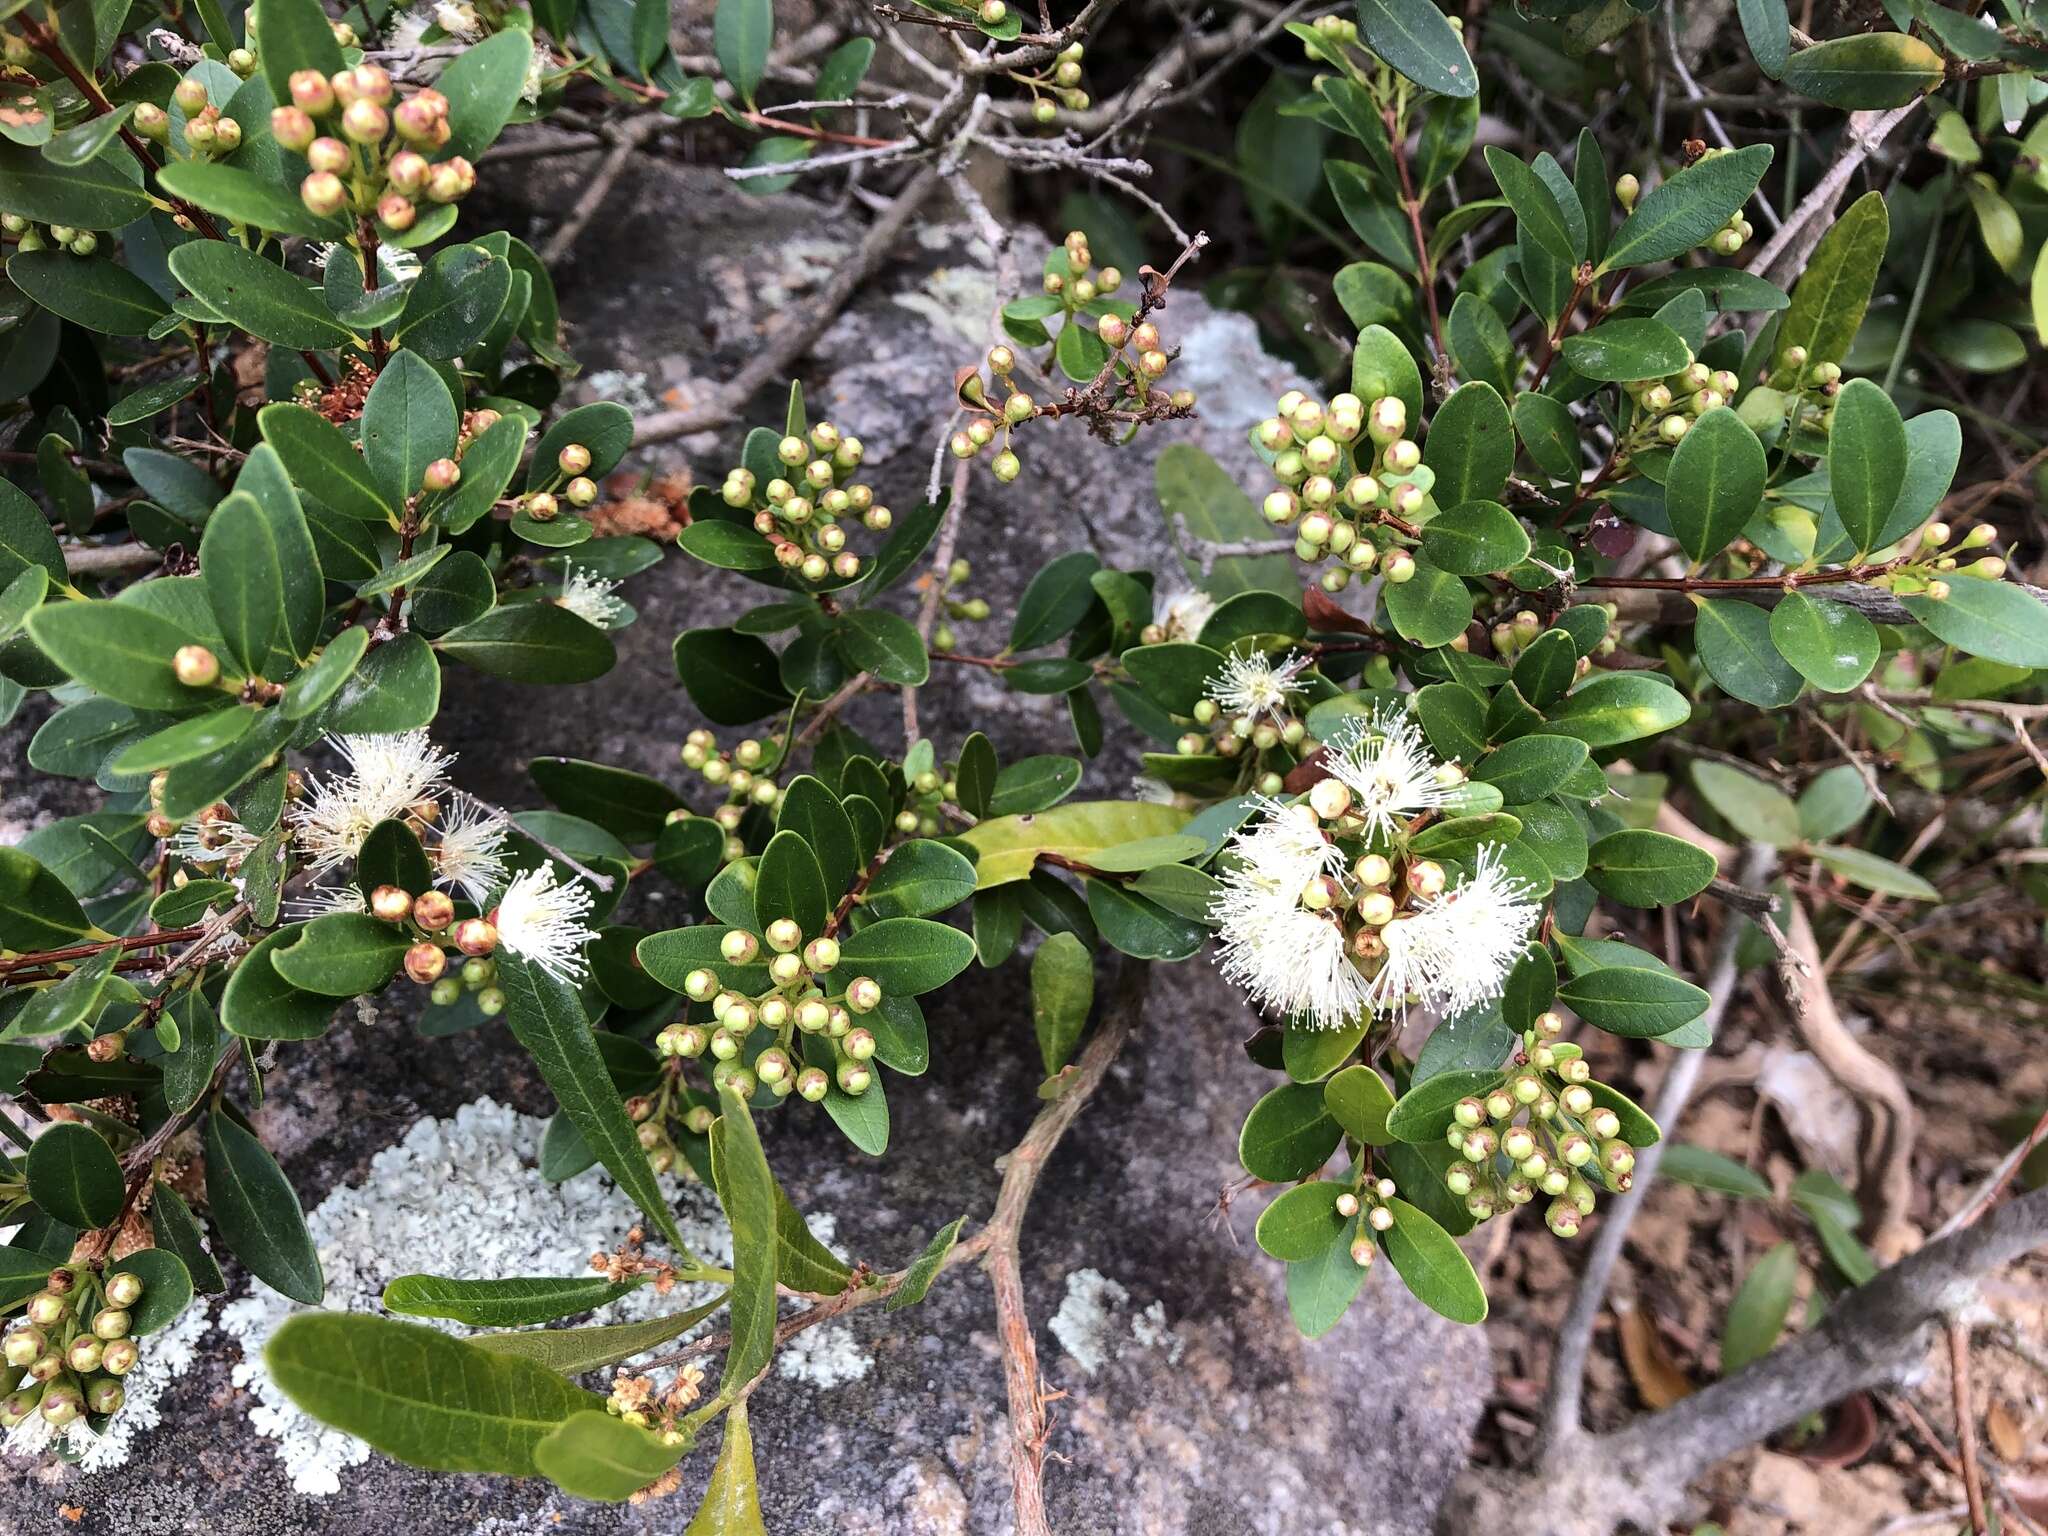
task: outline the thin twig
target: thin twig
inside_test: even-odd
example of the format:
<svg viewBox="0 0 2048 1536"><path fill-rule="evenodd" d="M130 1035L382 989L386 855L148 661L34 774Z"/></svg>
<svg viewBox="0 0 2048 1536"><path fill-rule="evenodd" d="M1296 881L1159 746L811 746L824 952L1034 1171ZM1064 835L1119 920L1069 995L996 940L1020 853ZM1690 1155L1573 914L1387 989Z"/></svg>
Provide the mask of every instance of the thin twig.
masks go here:
<svg viewBox="0 0 2048 1536"><path fill-rule="evenodd" d="M1988 1536L1988 1522L1977 1452L1974 1412L1971 1404L1970 1347L1966 1325L1951 1316L1945 1323L1957 1437L1972 1530L1976 1536Z"/></svg>

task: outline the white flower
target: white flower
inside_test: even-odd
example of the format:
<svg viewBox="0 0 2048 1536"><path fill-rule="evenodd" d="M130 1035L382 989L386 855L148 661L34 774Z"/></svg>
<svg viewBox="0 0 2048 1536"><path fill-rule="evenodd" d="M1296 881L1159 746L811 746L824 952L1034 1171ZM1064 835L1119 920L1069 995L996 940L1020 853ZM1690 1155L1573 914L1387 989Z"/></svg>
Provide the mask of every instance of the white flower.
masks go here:
<svg viewBox="0 0 2048 1536"><path fill-rule="evenodd" d="M389 22L386 34L387 46L392 52L411 52L424 46L424 34L434 21L423 11L414 10L401 14Z"/></svg>
<svg viewBox="0 0 2048 1536"><path fill-rule="evenodd" d="M562 592L556 600L560 607L600 629L610 629L624 622L630 614L629 606L612 595L622 583L606 580L592 572L572 566L568 567Z"/></svg>
<svg viewBox="0 0 2048 1536"><path fill-rule="evenodd" d="M232 873L259 845L262 840L238 821L227 819L214 820L207 814L179 826L171 839L168 851L175 857L213 873Z"/></svg>
<svg viewBox="0 0 2048 1536"><path fill-rule="evenodd" d="M563 983L574 983L588 969L581 950L595 937L584 921L593 907L592 893L580 884L559 885L552 865L545 864L518 874L500 895L493 919L500 943L511 952L536 965Z"/></svg>
<svg viewBox="0 0 2048 1536"><path fill-rule="evenodd" d="M1168 595L1159 603L1160 625L1169 640L1194 641L1215 611L1217 602L1208 594L1198 589L1189 589Z"/></svg>
<svg viewBox="0 0 2048 1536"><path fill-rule="evenodd" d="M468 4L440 0L432 8L434 23L451 38L463 42L472 43L482 39L483 28L475 10Z"/></svg>
<svg viewBox="0 0 2048 1536"><path fill-rule="evenodd" d="M1423 930L1417 940L1429 952L1429 974L1420 990L1433 1006L1446 1013L1462 1012L1500 995L1509 972L1520 956L1542 911L1531 887L1506 872L1501 844L1486 844L1479 849L1471 876L1460 885L1419 902L1420 912L1409 924Z"/></svg>
<svg viewBox="0 0 2048 1536"><path fill-rule="evenodd" d="M1263 653L1231 654L1218 680L1210 685L1210 696L1227 713L1256 721L1280 718L1286 714L1291 700L1300 690L1293 683L1313 658L1301 653L1291 654L1277 665Z"/></svg>
<svg viewBox="0 0 2048 1536"><path fill-rule="evenodd" d="M293 919L303 921L337 913L366 913L370 910L365 896L356 884L351 882L338 884L312 884L301 894L290 899L286 904Z"/></svg>
<svg viewBox="0 0 2048 1536"><path fill-rule="evenodd" d="M433 798L446 788L446 771L455 758L432 745L424 728L402 734L332 736L328 742L349 764L349 771L324 780L309 775L306 796L293 811L294 831L316 879L356 859L369 832L382 821L401 817L412 805Z"/></svg>
<svg viewBox="0 0 2048 1536"><path fill-rule="evenodd" d="M432 852L438 884L459 890L472 901L481 904L486 895L506 882L506 867L503 849L508 829L505 818L494 808L466 793L456 792L439 823Z"/></svg>
<svg viewBox="0 0 2048 1536"><path fill-rule="evenodd" d="M1376 843L1388 842L1405 823L1424 812L1441 808L1451 792L1437 777L1439 767L1412 718L1397 708L1381 708L1355 722L1330 742L1323 763L1329 774L1351 790L1355 798L1351 813L1364 821L1369 838Z"/></svg>
<svg viewBox="0 0 2048 1536"><path fill-rule="evenodd" d="M545 77L556 69L556 61L548 44L536 35L533 41L533 51L529 60L521 92L522 100L530 105L538 102L545 83Z"/></svg>
<svg viewBox="0 0 2048 1536"><path fill-rule="evenodd" d="M1210 914L1219 927L1220 969L1256 1003L1323 1029L1351 1024L1369 1001L1369 984L1348 956L1346 933L1335 909L1314 912L1302 906L1301 894L1313 878L1337 875L1344 863L1341 851L1323 835L1307 807L1287 807L1269 800L1232 842L1236 860L1223 874Z"/></svg>

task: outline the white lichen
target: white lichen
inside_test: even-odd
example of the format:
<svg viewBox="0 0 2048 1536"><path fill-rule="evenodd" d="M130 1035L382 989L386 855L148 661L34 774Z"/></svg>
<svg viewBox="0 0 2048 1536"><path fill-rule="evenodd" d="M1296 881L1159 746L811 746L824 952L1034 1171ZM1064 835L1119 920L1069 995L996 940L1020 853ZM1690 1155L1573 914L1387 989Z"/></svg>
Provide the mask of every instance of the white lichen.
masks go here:
<svg viewBox="0 0 2048 1536"><path fill-rule="evenodd" d="M1048 1324L1051 1331L1084 1374L1091 1377L1121 1353L1114 1334L1114 1312L1130 1299L1125 1287L1092 1268L1083 1268L1067 1275L1065 1299Z"/></svg>
<svg viewBox="0 0 2048 1536"><path fill-rule="evenodd" d="M467 1278L587 1274L591 1254L616 1247L642 1216L597 1168L555 1185L542 1180L536 1167L544 1121L481 1098L447 1119L423 1118L398 1143L375 1155L362 1182L338 1187L307 1216L327 1279L327 1309L381 1312L381 1292L391 1278L414 1271ZM257 1282L249 1295L222 1308L219 1327L242 1346L232 1379L257 1399L248 1416L257 1433L272 1441L296 1491L314 1496L335 1493L343 1470L367 1460L367 1445L307 1417L282 1392L263 1369L261 1347L284 1320L302 1308ZM685 1239L707 1263L729 1264L730 1235L710 1193L697 1184L670 1184ZM645 1286L602 1311L595 1321L621 1321L681 1310L707 1297L685 1287L662 1298ZM414 1319L456 1334L472 1331L446 1320Z"/></svg>

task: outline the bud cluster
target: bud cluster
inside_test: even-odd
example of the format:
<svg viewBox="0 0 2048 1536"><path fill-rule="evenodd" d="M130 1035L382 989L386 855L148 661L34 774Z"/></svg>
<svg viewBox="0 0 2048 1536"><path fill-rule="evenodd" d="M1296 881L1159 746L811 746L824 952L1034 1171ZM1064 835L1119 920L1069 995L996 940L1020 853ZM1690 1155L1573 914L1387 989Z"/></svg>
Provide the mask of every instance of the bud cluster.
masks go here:
<svg viewBox="0 0 2048 1536"><path fill-rule="evenodd" d="M1384 396L1367 403L1351 393L1339 394L1326 404L1292 389L1276 401L1276 413L1254 428L1254 442L1282 484L1261 505L1271 523L1295 529L1297 556L1311 564L1335 563L1320 579L1323 589L1333 594L1378 565L1385 580L1398 584L1414 577L1415 560L1392 536L1425 508L1434 475L1421 461L1421 448L1408 437L1407 405L1398 397Z"/></svg>
<svg viewBox="0 0 2048 1536"><path fill-rule="evenodd" d="M1445 1184L1478 1222L1533 1201L1540 1195L1550 1198L1545 1220L1555 1235L1572 1238L1596 1206L1596 1187L1619 1193L1630 1187L1635 1159L1617 1112L1599 1100L1589 1067L1577 1046L1557 1041L1565 1022L1555 1012L1544 1012L1526 1032L1512 1068L1486 1093L1461 1099L1454 1107L1446 1138L1463 1160L1445 1173Z"/></svg>
<svg viewBox="0 0 2048 1536"><path fill-rule="evenodd" d="M130 1334L133 1324L132 1309L145 1292L141 1278L125 1270L102 1277L89 1269L66 1265L51 1270L44 1289L27 1298L21 1315L0 1344L0 1356L11 1375L20 1372L16 1389L0 1401L0 1429L11 1430L36 1413L53 1429L61 1429L88 1415L104 1417L117 1412L125 1399L122 1378L137 1365L140 1349Z"/></svg>
<svg viewBox="0 0 2048 1536"><path fill-rule="evenodd" d="M595 504L600 489L587 473L594 459L587 446L572 442L559 449L555 464L538 486L514 500L514 508L536 522L551 522L560 515L563 501L579 511ZM498 413L491 411L470 412L474 418L489 417L492 424L498 419ZM432 478L435 466L429 466L429 489L433 489ZM444 460L436 463L449 469L457 468Z"/></svg>
<svg viewBox="0 0 2048 1536"><path fill-rule="evenodd" d="M1632 428L1625 441L1626 450L1639 450L1658 446L1673 447L1683 439L1696 419L1710 410L1733 404L1741 381L1731 370L1712 370L1699 361L1689 361L1682 369L1666 378L1632 381L1622 386L1637 406Z"/></svg>
<svg viewBox="0 0 2048 1536"><path fill-rule="evenodd" d="M770 772L783 758L782 739L771 736L766 743L753 738L742 739L728 752L719 748L714 732L701 728L690 731L678 755L682 764L725 793L726 799L711 815L725 835L724 858L728 863L745 857L747 850L739 830L748 808L757 807L772 815L781 805L782 791ZM680 807L669 813L669 822L689 820L692 813Z"/></svg>
<svg viewBox="0 0 2048 1536"><path fill-rule="evenodd" d="M1496 656L1501 660L1511 662L1518 654L1536 641L1549 627L1535 611L1523 608L1510 617L1493 624L1490 634ZM1595 654L1602 656L1612 655L1618 647L1618 636L1615 624L1619 610L1615 603L1599 605L1608 616L1609 628L1596 645ZM1580 656L1576 665L1575 677L1585 677L1591 669L1592 656Z"/></svg>
<svg viewBox="0 0 2048 1536"><path fill-rule="evenodd" d="M0 214L0 230L12 237L15 250L19 252L58 249L80 257L93 255L99 249L99 238L95 232L64 225L40 226L17 213Z"/></svg>
<svg viewBox="0 0 2048 1536"><path fill-rule="evenodd" d="M486 1017L494 1017L505 1008L505 995L496 985L497 973L494 955L500 941L494 914L460 917L454 899L445 892L431 889L415 896L399 886L383 885L368 891L366 899L370 913L381 920L404 928L413 941L404 953L403 968L410 980L429 988L430 1001L437 1006L451 1006L466 993L474 994L479 1011Z"/></svg>
<svg viewBox="0 0 2048 1536"><path fill-rule="evenodd" d="M346 212L375 217L390 234L402 234L417 222L420 201L448 205L466 196L475 185L475 170L461 155L436 163L428 158L446 146L452 136L447 97L428 87L398 101L390 74L376 65L363 64L326 76L312 69L294 71L289 78L290 103L272 109L272 134L281 147L305 157L310 171L300 184L300 198L309 210L326 218Z"/></svg>
<svg viewBox="0 0 2048 1536"><path fill-rule="evenodd" d="M971 575L970 562L963 558L956 558L950 564L946 574L942 597L945 613L949 619L978 623L989 620L992 609L986 599L978 597L955 597L955 590L964 587ZM941 622L934 630L931 643L935 650L952 651L957 643L957 637L949 623Z"/></svg>
<svg viewBox="0 0 2048 1536"><path fill-rule="evenodd" d="M768 985L753 994L724 985L712 968L693 969L684 979L683 992L693 1006L683 1019L664 1027L654 1039L659 1054L675 1064L660 1093L627 1104L658 1172L673 1164L665 1121L679 1106L681 1064L709 1056L712 1085L749 1098L763 1087L779 1099L795 1094L812 1103L824 1098L834 1082L845 1094L858 1096L872 1087L877 1038L858 1021L882 1004L880 983L865 975L833 977L842 959L839 942L828 932L807 939L794 920L772 920L760 936L740 928L725 931L719 947L726 965L750 968L765 962ZM800 1034L829 1045L832 1074L819 1065L801 1065L807 1053L795 1043ZM710 1110L697 1104L681 1115L684 1127L694 1131L708 1129Z"/></svg>
<svg viewBox="0 0 2048 1536"><path fill-rule="evenodd" d="M1032 120L1042 126L1050 126L1057 122L1060 107L1075 112L1087 110L1092 100L1083 86L1082 60L1085 55L1084 45L1077 40L1064 48L1051 63L1034 72L1012 70L1009 77L1030 89ZM992 25L1001 21L1008 12L1003 0L987 0L981 8L981 20Z"/></svg>
<svg viewBox="0 0 2048 1536"><path fill-rule="evenodd" d="M1877 555L1889 568L1871 577L1871 584L1904 595L1924 595L1939 601L1951 595L1950 577L1983 580L2000 580L2007 574L2008 562L1994 553L1970 558L1970 552L1985 548L1998 540L2000 531L1992 524L1976 524L1958 536L1948 523L1937 521L1927 524L1918 536L1893 552L1880 551Z"/></svg>
<svg viewBox="0 0 2048 1536"><path fill-rule="evenodd" d="M816 586L831 577L843 582L857 577L863 567L859 556L847 548L843 519L856 515L868 530L881 533L892 525L891 510L877 501L869 484L851 480L865 454L860 439L843 435L833 423L820 420L801 435L785 435L776 447L782 472L761 486L754 472L742 466L730 469L720 493L727 506L752 513L752 527L771 542L778 565Z"/></svg>

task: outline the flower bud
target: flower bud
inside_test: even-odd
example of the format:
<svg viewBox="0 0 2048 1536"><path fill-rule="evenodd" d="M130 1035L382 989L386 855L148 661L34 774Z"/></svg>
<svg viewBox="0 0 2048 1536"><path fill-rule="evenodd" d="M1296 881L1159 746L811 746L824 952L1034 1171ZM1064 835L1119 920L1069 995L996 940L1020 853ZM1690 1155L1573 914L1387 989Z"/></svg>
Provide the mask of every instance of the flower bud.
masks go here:
<svg viewBox="0 0 2048 1536"><path fill-rule="evenodd" d="M1106 344L1113 348L1121 347L1129 337L1130 327L1123 318L1113 313L1108 313L1098 317L1096 329L1099 338Z"/></svg>
<svg viewBox="0 0 2048 1536"><path fill-rule="evenodd" d="M835 1076L840 1088L849 1095L857 1097L866 1092L873 1082L872 1071L864 1064L850 1059L841 1061L836 1068Z"/></svg>
<svg viewBox="0 0 2048 1536"><path fill-rule="evenodd" d="M376 102L359 98L345 109L342 118L342 131L345 137L358 144L367 145L381 142L389 131L390 121L388 112Z"/></svg>
<svg viewBox="0 0 2048 1536"><path fill-rule="evenodd" d="M317 129L308 113L296 106L283 106L273 109L270 120L273 137L283 148L294 152L303 153L317 136Z"/></svg>
<svg viewBox="0 0 2048 1536"><path fill-rule="evenodd" d="M102 1340L111 1340L127 1335L132 1325L132 1315L124 1308L110 1307L99 1310L92 1319L92 1332Z"/></svg>
<svg viewBox="0 0 2048 1536"><path fill-rule="evenodd" d="M172 92L172 97L177 106L190 117L202 112L209 104L208 93L204 82L195 76L186 76L177 83Z"/></svg>
<svg viewBox="0 0 2048 1536"><path fill-rule="evenodd" d="M773 921L769 924L764 935L770 948L778 953L789 953L798 949L803 943L803 937L799 925L791 919L781 918Z"/></svg>
<svg viewBox="0 0 2048 1536"><path fill-rule="evenodd" d="M1382 568L1384 579L1395 584L1402 584L1412 579L1417 569L1413 558L1404 551L1396 550L1387 556Z"/></svg>
<svg viewBox="0 0 2048 1536"><path fill-rule="evenodd" d="M388 192L377 201L376 211L379 221L388 229L396 233L401 233L411 228L417 217L416 207L410 199L396 192Z"/></svg>
<svg viewBox="0 0 2048 1536"><path fill-rule="evenodd" d="M817 1067L808 1067L801 1071L796 1077L796 1093L808 1102L816 1103L825 1098L829 1090L830 1082L825 1072Z"/></svg>
<svg viewBox="0 0 2048 1536"><path fill-rule="evenodd" d="M1407 426L1405 403L1399 397L1387 396L1373 402L1367 422L1368 435L1374 443L1382 446L1389 445L1402 438Z"/></svg>
<svg viewBox="0 0 2048 1536"><path fill-rule="evenodd" d="M551 522L560 514L559 502L550 492L540 491L527 495L522 501L522 509L528 517L537 522Z"/></svg>
<svg viewBox="0 0 2048 1536"><path fill-rule="evenodd" d="M1015 481L1021 473L1021 463L1016 454L1006 449L997 454L991 463L991 469L997 479L1006 483Z"/></svg>
<svg viewBox="0 0 2048 1536"><path fill-rule="evenodd" d="M480 958L492 954L497 946L498 938L496 927L489 921L482 918L466 919L456 927L454 939L459 951L468 956Z"/></svg>
<svg viewBox="0 0 2048 1536"><path fill-rule="evenodd" d="M189 687L210 687L220 678L219 661L212 651L203 645L192 644L178 648L172 659L174 674L180 683Z"/></svg>
<svg viewBox="0 0 2048 1536"><path fill-rule="evenodd" d="M1640 192L1640 183L1638 178L1632 174L1624 174L1618 177L1614 185L1614 194L1619 205L1626 212L1632 210Z"/></svg>
<svg viewBox="0 0 2048 1536"><path fill-rule="evenodd" d="M723 936L720 943L720 951L725 960L733 964L742 965L751 963L759 953L759 942L753 934L742 929L732 929Z"/></svg>

